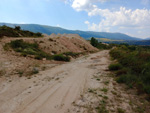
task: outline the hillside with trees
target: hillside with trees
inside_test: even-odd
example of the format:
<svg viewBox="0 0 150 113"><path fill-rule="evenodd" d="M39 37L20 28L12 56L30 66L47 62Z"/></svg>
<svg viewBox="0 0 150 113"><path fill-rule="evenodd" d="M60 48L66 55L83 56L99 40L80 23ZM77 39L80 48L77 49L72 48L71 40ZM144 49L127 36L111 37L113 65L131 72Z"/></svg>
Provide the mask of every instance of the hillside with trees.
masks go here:
<svg viewBox="0 0 150 113"><path fill-rule="evenodd" d="M20 26L22 28L20 29L27 30L37 33L38 32L49 35L53 33L57 34L61 33L59 34L77 34L84 38L85 39L90 39L91 37L100 38L106 38L114 40L140 40L140 39L135 37L129 36L125 34L120 33L116 33L100 32L87 31L75 30L70 30L59 27L50 26L46 25L30 24L18 24L4 23L0 23L1 26L5 25L13 28L16 26Z"/></svg>
<svg viewBox="0 0 150 113"><path fill-rule="evenodd" d="M5 26L0 26L0 38L5 36L8 37L42 37L42 34L38 32L36 33L29 31L25 30L21 30L21 27L20 26L16 26L13 28L9 27L4 25Z"/></svg>

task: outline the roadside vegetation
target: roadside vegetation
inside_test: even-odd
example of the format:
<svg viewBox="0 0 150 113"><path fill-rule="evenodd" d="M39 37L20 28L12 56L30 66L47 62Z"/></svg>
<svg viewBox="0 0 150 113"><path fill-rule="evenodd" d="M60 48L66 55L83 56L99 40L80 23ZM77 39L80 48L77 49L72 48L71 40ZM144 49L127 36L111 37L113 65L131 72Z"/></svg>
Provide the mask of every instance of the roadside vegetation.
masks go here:
<svg viewBox="0 0 150 113"><path fill-rule="evenodd" d="M91 45L99 49L110 49L114 46L117 44L105 44L101 42L97 42L99 41L93 37L92 37L90 41Z"/></svg>
<svg viewBox="0 0 150 113"><path fill-rule="evenodd" d="M115 60L117 60L117 63L111 64L110 64L109 68L111 71L115 71L116 77L116 81L119 83L124 83L130 87L128 88L131 88L136 87L138 91L139 94L145 93L150 94L150 47L148 46L136 46L124 44L120 44L122 45L119 45L110 51L110 53L111 57Z"/></svg>
<svg viewBox="0 0 150 113"><path fill-rule="evenodd" d="M129 45L125 43L121 44L104 44L92 37L90 41L91 45L99 49L111 49L110 53L111 57L115 60L117 60L117 62L109 65L108 69L114 72L115 72L116 77L116 81L119 83L125 83L129 88L133 88L136 87L138 91L139 94L144 93L150 94L150 47L148 46L141 46ZM111 48L114 47L113 49Z"/></svg>
<svg viewBox="0 0 150 113"><path fill-rule="evenodd" d="M73 57L74 58L80 57L79 56L80 54L84 54L82 53L76 53L70 52L67 52L63 53L64 55Z"/></svg>
<svg viewBox="0 0 150 113"><path fill-rule="evenodd" d="M38 32L39 33L34 33L30 31L25 30L21 30L21 27L19 26L17 26L14 28L9 27L4 25L5 26L0 26L0 38L5 37L3 36L10 37L42 37L42 34Z"/></svg>

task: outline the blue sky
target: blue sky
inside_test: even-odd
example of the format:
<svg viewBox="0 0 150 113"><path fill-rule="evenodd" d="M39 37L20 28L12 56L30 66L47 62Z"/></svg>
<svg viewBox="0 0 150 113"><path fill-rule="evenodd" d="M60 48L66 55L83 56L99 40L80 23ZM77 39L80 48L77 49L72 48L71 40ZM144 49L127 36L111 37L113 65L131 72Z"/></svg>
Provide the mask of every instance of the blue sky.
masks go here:
<svg viewBox="0 0 150 113"><path fill-rule="evenodd" d="M106 32L119 32L127 34L131 36L139 37L141 38L145 38L150 37L150 0L0 0L0 22L17 23L28 24L32 23L46 25L55 26L59 26L63 28L75 30L95 31Z"/></svg>

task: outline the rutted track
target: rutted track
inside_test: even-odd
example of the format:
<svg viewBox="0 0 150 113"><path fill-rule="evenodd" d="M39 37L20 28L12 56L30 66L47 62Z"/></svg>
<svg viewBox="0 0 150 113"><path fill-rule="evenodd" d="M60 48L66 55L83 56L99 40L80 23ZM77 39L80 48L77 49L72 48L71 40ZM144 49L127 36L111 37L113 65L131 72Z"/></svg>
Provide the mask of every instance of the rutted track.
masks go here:
<svg viewBox="0 0 150 113"><path fill-rule="evenodd" d="M90 69L89 66L90 66L92 62L91 57L108 51L105 51L98 53L90 55L91 56L82 57L72 62L65 64L57 66L51 69L44 72L41 72L37 77L33 77L29 79L24 78L26 77L18 78L20 80L14 80L11 82L6 83L5 79L1 84L1 88L0 90L4 92L0 92L0 113L49 113L47 112L56 113L61 113L65 112L72 106L72 102L74 102L85 91L87 83L86 83L90 76L94 73L95 69ZM2 87L3 84L6 87Z"/></svg>
<svg viewBox="0 0 150 113"><path fill-rule="evenodd" d="M106 50L105 50L100 52L92 54L88 56L84 56L73 61L69 63L64 64L54 67L51 69L41 72L37 75L32 77L31 79L27 79L26 77L17 78L9 82L5 80L3 80L0 84L0 113L69 113L67 112L74 113L78 112L85 113L89 110L84 108L82 104L89 104L90 96L89 92L88 94L88 89L90 88L105 87L104 83L102 86L103 81L101 82L92 79L96 74L101 73L100 75L102 80L106 79L104 78L106 77L101 75L107 75L108 72L106 71L109 64L110 63L108 51ZM110 83L111 81L110 86L111 90L113 90L113 83L111 78L109 77ZM91 97L96 99L95 103L99 98L95 96ZM108 93L108 96L113 97L113 96ZM78 106L77 107L72 104L78 104ZM96 111L94 110L91 112L93 113ZM130 108L129 111L130 113Z"/></svg>

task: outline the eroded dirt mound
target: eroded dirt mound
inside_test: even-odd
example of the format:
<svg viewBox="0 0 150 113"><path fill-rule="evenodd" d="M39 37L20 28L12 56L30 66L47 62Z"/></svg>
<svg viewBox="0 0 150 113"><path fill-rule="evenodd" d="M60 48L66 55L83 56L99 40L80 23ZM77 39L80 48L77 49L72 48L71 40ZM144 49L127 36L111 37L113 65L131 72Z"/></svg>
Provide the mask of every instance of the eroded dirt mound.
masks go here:
<svg viewBox="0 0 150 113"><path fill-rule="evenodd" d="M64 47L60 48L62 47L58 48L61 50L56 52L60 53L58 52L63 51L65 50L67 51L78 52L83 52L87 51L88 52L97 51L97 49L92 46L91 45L91 44L78 35L76 34L66 34L60 35L62 34L55 35L57 34L51 34L50 37L49 41L50 40L56 42L55 44L61 45Z"/></svg>
<svg viewBox="0 0 150 113"><path fill-rule="evenodd" d="M29 75L36 66L36 68L38 67L42 64L48 64L52 62L55 63L53 62L55 61L49 61L35 60L34 58L30 57L24 57L19 54L21 53L17 53L13 51L5 51L3 47L4 47L5 44L10 42L13 40L17 40L22 39L26 42L32 43L36 42L39 46L40 49L47 53L51 55L63 53L68 52L72 52L76 53L81 52L94 52L98 50L92 46L85 40L78 35L74 34L65 34L63 35L59 34L57 35L53 34L49 36L45 35L44 36L43 38L29 38L25 37L15 38L8 37L10 38L5 37L1 40L0 41L0 76L7 75L9 76L12 75L19 73L20 74L25 72L23 71L29 71ZM57 65L58 63L59 62L55 62Z"/></svg>
<svg viewBox="0 0 150 113"><path fill-rule="evenodd" d="M4 45L6 43L10 42L11 40L22 39L27 42L32 43L36 42L37 43L38 43L40 48L47 53L52 54L57 54L67 52L76 52L74 53L83 52L92 52L99 51L88 42L78 35L76 34L65 34L61 35L61 34L56 35L54 34L49 35L51 36L46 36L42 38L25 38L27 37L21 38L5 38L3 39L1 44Z"/></svg>

